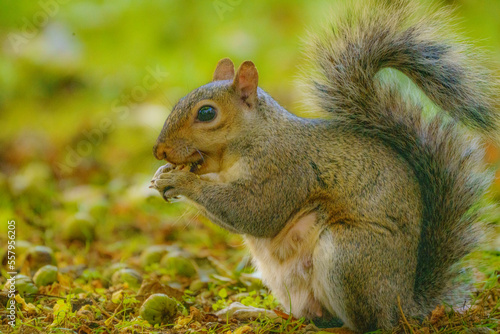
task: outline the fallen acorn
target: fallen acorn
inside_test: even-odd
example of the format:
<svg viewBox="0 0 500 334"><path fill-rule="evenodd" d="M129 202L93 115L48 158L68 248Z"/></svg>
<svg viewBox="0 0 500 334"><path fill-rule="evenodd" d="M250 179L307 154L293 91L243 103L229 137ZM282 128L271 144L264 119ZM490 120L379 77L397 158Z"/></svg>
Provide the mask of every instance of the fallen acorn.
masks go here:
<svg viewBox="0 0 500 334"><path fill-rule="evenodd" d="M113 274L112 279L112 284L115 285L122 283L127 283L130 287L135 289L140 287L143 280L142 275L135 270L130 268L125 268L117 271Z"/></svg>
<svg viewBox="0 0 500 334"><path fill-rule="evenodd" d="M143 319L147 321L153 326L157 324L162 324L172 323L174 319L177 312L177 301L164 294L153 294L144 302L140 309L140 314Z"/></svg>
<svg viewBox="0 0 500 334"><path fill-rule="evenodd" d="M165 269L174 271L176 274L187 277L192 277L196 274L196 270L191 260L185 257L178 253L174 254L167 254L162 258L160 263L161 267L165 268Z"/></svg>
<svg viewBox="0 0 500 334"><path fill-rule="evenodd" d="M37 287L49 285L53 283L57 280L58 269L56 266L50 265L46 265L42 267L34 274L33 280L34 282Z"/></svg>
<svg viewBox="0 0 500 334"><path fill-rule="evenodd" d="M141 257L141 264L144 268L145 267L149 266L155 263L160 263L161 260L163 256L167 253L167 249L166 246L158 245L154 245L147 248L142 252Z"/></svg>
<svg viewBox="0 0 500 334"><path fill-rule="evenodd" d="M72 241L77 240L83 242L90 241L94 240L95 236L95 222L93 218L89 215L84 213L78 213L72 217L64 224L63 231L62 235L65 240Z"/></svg>
<svg viewBox="0 0 500 334"><path fill-rule="evenodd" d="M107 284L111 283L114 273L122 269L129 268L127 264L120 262L119 263L115 263L105 269L103 274L104 280L106 281L106 285Z"/></svg>
<svg viewBox="0 0 500 334"><path fill-rule="evenodd" d="M10 289L10 284L13 283L15 284L15 291L28 302L34 301L34 297L28 295L34 294L38 293L39 289L35 285L30 277L21 274L17 274L14 281L9 281L4 285L4 290L9 291Z"/></svg>
<svg viewBox="0 0 500 334"><path fill-rule="evenodd" d="M34 274L37 270L46 265L55 265L56 262L53 250L51 248L44 246L35 246L28 249L26 256L25 262L29 267L31 274Z"/></svg>

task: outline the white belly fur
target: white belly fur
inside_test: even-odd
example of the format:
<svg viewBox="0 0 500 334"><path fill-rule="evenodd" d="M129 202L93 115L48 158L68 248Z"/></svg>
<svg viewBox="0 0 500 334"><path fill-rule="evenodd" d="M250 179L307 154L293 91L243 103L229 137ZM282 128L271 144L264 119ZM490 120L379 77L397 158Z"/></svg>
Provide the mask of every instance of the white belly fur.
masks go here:
<svg viewBox="0 0 500 334"><path fill-rule="evenodd" d="M273 293L287 311L298 317L304 316L309 318L322 317L323 309L319 301L324 298L324 294L320 292L322 285L313 262L312 256L323 228L316 224L316 212L299 212L275 238L258 238L250 236L244 236L253 256L256 267L262 274L264 283L271 289Z"/></svg>

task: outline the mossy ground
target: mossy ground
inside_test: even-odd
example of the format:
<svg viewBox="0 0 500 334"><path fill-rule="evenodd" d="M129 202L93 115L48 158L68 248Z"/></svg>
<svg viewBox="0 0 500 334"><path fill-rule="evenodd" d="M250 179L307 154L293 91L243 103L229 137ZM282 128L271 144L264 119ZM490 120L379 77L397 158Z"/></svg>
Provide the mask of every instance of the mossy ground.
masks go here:
<svg viewBox="0 0 500 334"><path fill-rule="evenodd" d="M56 282L39 288L37 293L17 296L16 326L12 328L7 324L6 309L0 309L2 316L1 332L42 333L148 333L153 332L176 333L242 333L313 332L320 331L304 319L289 318L253 272L246 250L241 238L216 227L194 211L181 204L166 204L156 193L147 191L133 200L123 195L131 188L136 189L137 184L123 182L118 185L82 185L72 197L67 192L74 192L72 187L55 192L48 184L43 187L36 181L17 194L12 193L12 181L5 181L3 190L14 202L18 249L16 253L16 266L20 273L30 277L34 276L35 261L55 263L59 270ZM498 332L500 323L500 252L491 249L473 253L466 262L473 267L474 279L478 282L472 296L471 306L453 311L443 305L435 309L423 323L410 319L400 325L397 332L432 333L458 333L469 328L486 327ZM177 316L168 323L153 327L138 315L142 302L153 293L163 293L173 297L179 302ZM214 313L234 301L278 311L280 322L265 318L241 322L230 318L220 322ZM53 259L38 253L33 254L33 246L42 244L53 250ZM130 280L115 277L114 272L129 267L135 276ZM74 219L75 215L86 217L90 224L64 225ZM86 229L91 225L93 231L86 240L77 229ZM162 267L172 256L182 260ZM63 233L65 226L70 226L77 231ZM7 300L4 291L0 296L4 306ZM8 276L5 272L0 281L4 285ZM55 181L48 175L47 183ZM146 188L148 182L138 182Z"/></svg>

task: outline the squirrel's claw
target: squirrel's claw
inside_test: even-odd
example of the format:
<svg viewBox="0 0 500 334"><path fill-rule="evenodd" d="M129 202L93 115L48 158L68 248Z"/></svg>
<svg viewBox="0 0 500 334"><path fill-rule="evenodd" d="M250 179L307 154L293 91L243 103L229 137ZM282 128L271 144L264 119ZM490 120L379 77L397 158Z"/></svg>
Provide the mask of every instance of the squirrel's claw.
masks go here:
<svg viewBox="0 0 500 334"><path fill-rule="evenodd" d="M169 163L168 163L164 165L158 168L158 169L155 173L151 182L152 182L162 174L165 173L167 173L175 169L176 165Z"/></svg>
<svg viewBox="0 0 500 334"><path fill-rule="evenodd" d="M171 198L181 195L182 189L191 184L193 179L196 180L195 175L187 171L175 170L168 171L170 172L160 174L155 176L151 182L152 183L150 187L156 189L168 203Z"/></svg>

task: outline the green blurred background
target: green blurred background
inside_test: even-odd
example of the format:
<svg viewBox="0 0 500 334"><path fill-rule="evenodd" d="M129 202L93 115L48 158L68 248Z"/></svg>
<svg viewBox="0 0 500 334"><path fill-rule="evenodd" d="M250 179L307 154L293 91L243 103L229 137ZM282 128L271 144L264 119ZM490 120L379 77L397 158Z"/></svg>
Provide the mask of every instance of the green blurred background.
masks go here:
<svg viewBox="0 0 500 334"><path fill-rule="evenodd" d="M254 61L259 69L260 85L292 112L302 111L298 68L303 62L303 42L308 30L317 28L327 21L327 13L334 1L245 1L231 0L209 1L162 1L156 0L74 1L68 0L14 1L0 0L0 118L2 126L0 133L0 188L0 217L2 221L14 218L18 221L18 237L38 243L58 244L58 228L73 214L80 211L97 212L98 239L114 244L142 234L137 244L161 242L154 234L155 229L168 228L160 224L167 220L173 221L184 211L178 206L166 206L156 193L148 189L149 179L161 164L152 156L152 147L170 109L180 97L210 80L215 65L220 58L229 57L238 64L247 59ZM500 0L456 0L444 2L456 6L463 34L489 53L492 60L500 60ZM497 150L490 148L489 159L493 162L498 161ZM0 240L5 240L6 228L2 222ZM129 248L122 256L135 252L134 245ZM222 238L231 238L221 231ZM217 243L216 238L206 243ZM154 233L137 233L146 230Z"/></svg>

